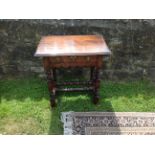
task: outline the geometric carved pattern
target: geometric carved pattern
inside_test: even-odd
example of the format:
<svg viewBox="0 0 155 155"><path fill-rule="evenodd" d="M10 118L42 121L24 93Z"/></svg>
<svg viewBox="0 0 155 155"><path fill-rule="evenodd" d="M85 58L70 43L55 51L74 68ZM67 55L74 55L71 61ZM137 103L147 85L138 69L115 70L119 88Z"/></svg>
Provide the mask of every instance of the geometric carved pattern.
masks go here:
<svg viewBox="0 0 155 155"><path fill-rule="evenodd" d="M86 127L85 130L85 134L88 135L155 135L155 127L119 127L119 130L118 127Z"/></svg>
<svg viewBox="0 0 155 155"><path fill-rule="evenodd" d="M70 112L66 113L62 113L62 120L64 124L64 134L82 135L89 134L116 134L155 134L155 113L151 113L143 112L144 113L138 112ZM105 132L103 131L108 131L109 129L109 132ZM96 132L98 129L99 133Z"/></svg>

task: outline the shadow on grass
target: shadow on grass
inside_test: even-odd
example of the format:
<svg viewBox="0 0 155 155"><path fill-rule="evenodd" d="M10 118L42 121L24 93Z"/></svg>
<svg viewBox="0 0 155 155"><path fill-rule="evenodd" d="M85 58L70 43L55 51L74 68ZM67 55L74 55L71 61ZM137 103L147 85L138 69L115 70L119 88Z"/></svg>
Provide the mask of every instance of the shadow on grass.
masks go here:
<svg viewBox="0 0 155 155"><path fill-rule="evenodd" d="M0 92L1 98L3 98L8 101L11 100L17 100L22 101L26 99L27 98L29 98L34 101L39 101L42 99L48 99L49 101L49 95L46 81L47 80L34 77L30 78L31 77L27 77L25 78L17 79L5 80L1 80L0 85ZM103 102L105 103L105 98L112 98L126 97L130 99L131 97L135 97L138 95L144 95L150 97L150 96L154 97L155 93L155 87L148 82L149 81L129 82L123 83L111 82L107 81L101 83L100 91L100 95L101 99L100 103ZM71 92L66 92L68 93L63 93L59 94L58 101L61 105L62 103L64 108L69 106L64 105L68 103L65 102L69 102L76 101L78 105L81 101L82 99L85 104L92 102L90 99L90 95L87 95L87 93L81 93L75 92L77 93ZM71 99L66 99L69 98Z"/></svg>
<svg viewBox="0 0 155 155"><path fill-rule="evenodd" d="M88 92L66 92L64 93L59 93L57 96L57 107L52 109L51 117L51 121L49 131L48 135L49 134L63 134L63 125L61 122L61 112L66 112L70 111L79 112L102 111L102 112L105 111L114 112L111 102L107 101L104 101L104 99L102 99L102 104L100 103L96 105L93 104L92 99L92 94ZM116 130L119 132L119 126ZM113 115L111 116L115 116L115 113L113 113Z"/></svg>
<svg viewBox="0 0 155 155"><path fill-rule="evenodd" d="M60 93L57 98L57 107L51 110L51 117L49 130L48 134L63 134L62 129L62 124L60 118L61 112L70 111L80 112L93 111L103 111L107 112L122 111L154 111L155 107L155 87L148 82L142 81L138 82L128 82L124 83L108 82L102 82L100 90L100 98L101 96L100 102L97 106L93 104L91 98L92 95L87 93L82 92L78 92L74 93L75 92ZM28 98L35 103L36 103L44 99L47 105L49 104L49 95L47 87L47 84L45 80L34 77L30 78L31 77L24 77L26 78L7 80L1 80L0 87L0 97L2 100L3 104L5 104L5 101L10 101L14 100L24 102ZM37 105L41 108L43 106ZM130 100L133 102L128 102Z"/></svg>
<svg viewBox="0 0 155 155"><path fill-rule="evenodd" d="M15 79L1 80L0 87L1 88L0 91L1 97L8 101L11 100L16 100L23 101L27 98L29 98L33 101L40 101L42 99L47 99L49 98L48 93L47 85L45 80L44 79L34 78L33 77L31 78L26 77L25 79L24 77L20 79Z"/></svg>

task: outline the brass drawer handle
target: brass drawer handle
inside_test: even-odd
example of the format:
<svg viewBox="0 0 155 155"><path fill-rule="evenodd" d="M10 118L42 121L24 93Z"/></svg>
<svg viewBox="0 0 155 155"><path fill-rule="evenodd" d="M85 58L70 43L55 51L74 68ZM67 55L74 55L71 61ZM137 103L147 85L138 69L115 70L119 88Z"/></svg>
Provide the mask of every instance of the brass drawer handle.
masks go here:
<svg viewBox="0 0 155 155"><path fill-rule="evenodd" d="M59 56L58 58L57 56L56 61L59 62L60 60Z"/></svg>
<svg viewBox="0 0 155 155"><path fill-rule="evenodd" d="M88 55L87 60L88 61L90 61L90 57Z"/></svg>
<svg viewBox="0 0 155 155"><path fill-rule="evenodd" d="M75 60L76 57L75 56L71 56L70 58L72 61Z"/></svg>

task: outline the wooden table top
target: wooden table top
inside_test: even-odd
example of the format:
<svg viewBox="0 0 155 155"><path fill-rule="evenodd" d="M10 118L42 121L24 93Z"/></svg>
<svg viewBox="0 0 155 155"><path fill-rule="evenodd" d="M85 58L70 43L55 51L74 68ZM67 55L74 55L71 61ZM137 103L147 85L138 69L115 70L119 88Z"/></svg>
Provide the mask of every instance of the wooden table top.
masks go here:
<svg viewBox="0 0 155 155"><path fill-rule="evenodd" d="M52 56L78 56L97 55L109 55L111 52L108 47L104 39L101 35L66 35L58 36L54 35L56 36L48 36L42 37L42 38L37 48L37 50L35 54L35 56L41 57Z"/></svg>

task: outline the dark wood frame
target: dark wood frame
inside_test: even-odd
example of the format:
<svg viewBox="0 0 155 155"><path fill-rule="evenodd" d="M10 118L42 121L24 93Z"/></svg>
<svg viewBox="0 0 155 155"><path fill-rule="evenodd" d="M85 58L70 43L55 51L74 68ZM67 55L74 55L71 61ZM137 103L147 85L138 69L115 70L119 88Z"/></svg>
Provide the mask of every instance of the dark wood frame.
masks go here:
<svg viewBox="0 0 155 155"><path fill-rule="evenodd" d="M49 92L50 96L50 103L51 107L55 107L56 105L56 93L62 91L91 91L93 95L93 103L96 104L99 102L99 93L100 79L99 72L102 65L103 56L97 56L93 55L95 56L76 56L72 57L68 56L56 57L44 57L43 59L43 63L47 79ZM56 70L59 68L65 68L67 69L72 67L81 67L79 68L85 67L90 68L90 81L82 82L66 82L58 83L57 81L57 77ZM68 85L75 85L82 86L84 87L76 88L59 88L62 86L66 86Z"/></svg>

